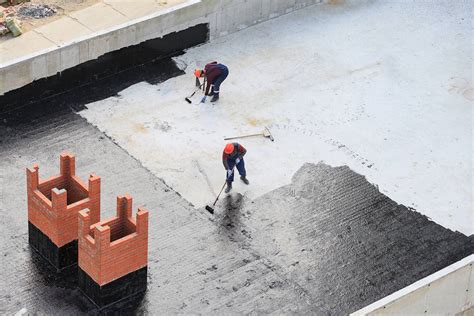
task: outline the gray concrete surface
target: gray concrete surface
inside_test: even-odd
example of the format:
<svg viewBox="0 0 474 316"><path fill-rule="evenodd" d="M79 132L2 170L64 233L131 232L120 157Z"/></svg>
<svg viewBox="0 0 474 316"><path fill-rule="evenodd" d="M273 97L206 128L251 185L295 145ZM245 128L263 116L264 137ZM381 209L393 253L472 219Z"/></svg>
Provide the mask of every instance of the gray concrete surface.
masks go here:
<svg viewBox="0 0 474 316"><path fill-rule="evenodd" d="M395 201L412 208L445 227L469 236L474 233L472 145L472 103L474 99L472 77L472 1L445 2L367 1L347 1L332 5L318 5L306 8L190 49L175 59L187 75L173 78L157 86L144 83L136 84L107 99L88 104L88 110L80 113L156 175L162 178L194 205L203 206L213 197L212 191L202 184L206 177L215 189L222 185L224 169L218 158L226 143L223 137L259 133L267 125L275 136L275 143L261 137L238 139L247 149L246 166L252 185L244 186L234 183L237 191L253 199L290 182L292 175L306 162L324 161L333 166L346 165L380 187L380 191ZM229 67L231 73L223 84L220 102L191 106L182 99L192 92L193 70L213 60L221 62ZM203 95L195 94L193 102L198 103ZM164 121L170 128L160 129ZM130 130L140 131L130 135Z"/></svg>
<svg viewBox="0 0 474 316"><path fill-rule="evenodd" d="M102 177L102 218L114 215L115 195L128 192L134 197L134 206L143 205L150 211L150 230L148 291L143 298L125 302L113 308L128 312L176 314L181 313L288 313L328 315L348 314L448 265L472 252L472 239L446 229L423 216L391 201L363 178L346 167L333 168L323 164L306 164L294 175L292 183L252 201L244 199L237 193L226 196L213 217L203 209L195 209L104 135L77 115L67 110L59 111L27 124L18 124L15 128L0 126L3 133L0 154L1 197L0 202L0 238L4 250L0 262L0 313L9 314L25 309L30 313L62 314L97 313L94 307L76 290L74 270L58 276L28 247L25 181L25 167L39 162L42 177L58 173L58 153L66 149L76 154L77 174L84 178L93 171Z"/></svg>
<svg viewBox="0 0 474 316"><path fill-rule="evenodd" d="M288 183L252 200L235 192L222 198L213 217L202 208L195 208L159 178L103 133L70 109L82 110L87 98L97 94L97 90L117 91L107 85L120 87L128 82L130 74L125 73L105 83L98 82L92 87L84 86L19 107L7 104L0 111L0 241L3 250L0 263L0 314L13 314L19 310L32 314L95 314L99 311L76 290L77 277L73 268L58 275L28 246L25 168L34 163L40 163L40 176L45 177L58 173L59 153L65 149L76 154L77 174L83 178L93 171L102 177L102 219L115 215L115 196L128 192L134 197L134 208L143 204L150 212L150 232L148 290L144 297L137 297L108 308L108 312L155 314L294 313L298 314L341 315L351 313L441 269L473 253L473 238L447 229L412 209L400 205L381 193L362 176L346 166L338 167L322 164L303 164ZM146 79L151 89L163 89L155 84L181 73L162 59L163 67L152 67L162 78ZM296 126L274 124L276 132L299 136L311 130L296 130ZM338 116L322 111L318 119L325 123L333 117L347 117L347 110ZM385 160L399 159L400 150ZM329 123L328 135L334 134L335 127ZM346 15L334 15L341 21L347 21ZM207 50L213 45L207 45L198 49ZM189 77L174 78L189 82ZM232 36L219 40L224 44ZM121 92L114 99L125 98ZM402 125L393 132L404 131ZM234 40L233 45L245 46ZM344 147L335 141L334 147Z"/></svg>

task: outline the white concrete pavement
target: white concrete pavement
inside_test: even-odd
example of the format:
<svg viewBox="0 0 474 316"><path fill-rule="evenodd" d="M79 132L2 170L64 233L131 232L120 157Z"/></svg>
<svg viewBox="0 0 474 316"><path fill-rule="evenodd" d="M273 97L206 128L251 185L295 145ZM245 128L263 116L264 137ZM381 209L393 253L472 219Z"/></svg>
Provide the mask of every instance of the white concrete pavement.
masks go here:
<svg viewBox="0 0 474 316"><path fill-rule="evenodd" d="M224 171L220 158L225 143L224 136L261 131L265 125L269 126L276 139L274 144L263 138L246 139L241 141L248 149L246 160L250 184L247 188L237 180L234 190L254 198L289 182L291 176L305 162L324 161L331 165L347 165L379 186L381 191L397 202L412 208L444 226L468 235L474 233L472 209L472 51L471 40L472 2L357 2L311 7L222 38L189 51L176 61L186 68L187 75L172 79L157 86L141 83L124 90L119 96L91 104L81 114L197 207L212 201L224 180ZM189 105L183 98L192 91L194 80L192 73L196 65L201 66L211 60L217 60L230 66L230 75L222 86L221 100L217 104Z"/></svg>
<svg viewBox="0 0 474 316"><path fill-rule="evenodd" d="M104 31L110 28L118 26L127 22L186 2L186 0L154 1L128 1L104 0L104 1L83 9L70 13L59 19L39 27L18 37L9 39L0 42L0 64L5 63L6 64L31 54L40 52L46 49L64 45L76 41L80 41L83 37L99 31Z"/></svg>

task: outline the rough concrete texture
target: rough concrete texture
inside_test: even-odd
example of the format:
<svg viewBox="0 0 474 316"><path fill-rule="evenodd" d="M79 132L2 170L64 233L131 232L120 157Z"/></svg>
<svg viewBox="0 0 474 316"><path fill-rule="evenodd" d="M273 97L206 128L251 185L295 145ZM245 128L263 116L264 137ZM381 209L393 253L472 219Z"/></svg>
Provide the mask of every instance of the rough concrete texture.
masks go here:
<svg viewBox="0 0 474 316"><path fill-rule="evenodd" d="M370 81L370 72L354 71L354 86L347 79L346 71L359 69L367 63L362 54L342 55L343 50L352 51L350 47L337 47L357 40L338 41L331 47L332 33L356 37L357 32L343 33L360 25L368 26L364 34L374 34L370 27L400 30L399 17L423 16L423 23L453 18L468 11L462 7L424 6L410 3L402 13L387 8L404 4L371 2L358 6L326 7L323 13L311 8L267 24L273 28L258 27L223 39L194 51L201 54L198 65L215 57L231 65L231 76L224 84L220 106L189 106L183 100L192 84L192 76L184 76L159 83L177 72L165 61L155 85L140 84L129 89L138 91L132 98L125 92L100 104L91 105L89 112L81 112L111 136L112 130L104 127L105 117L111 120L120 112L131 139L148 145L148 155L136 155L126 138L107 136L69 108L82 109L80 100L88 100L109 85L121 85L128 79L123 75L93 89L82 87L18 109L7 105L0 119L0 240L4 250L0 260L0 314L11 314L21 310L30 313L63 314L96 313L97 309L77 291L77 271L71 270L56 275L28 246L24 169L36 161L44 174L56 174L58 154L66 149L77 154L77 176L85 179L91 171L101 176L102 218L114 217L115 195L129 192L137 205L149 209L149 246L148 289L145 296L121 303L107 310L155 314L194 313L287 313L337 315L355 311L473 253L473 238L446 228L399 204L406 201L398 196L393 200L381 193L362 176L378 183L406 188L405 178L380 176L385 169L395 174L404 168L386 169L394 164L408 165L426 155L428 161L447 158L437 168L407 189L420 188L432 179L448 183L438 197L450 196L451 187L467 190L462 184L469 171L452 161L454 154L437 156L437 149L452 142L457 154L465 158L465 119L468 115L463 95L440 89L440 97L453 106L447 111L440 105L424 111L425 102L415 103L412 108L421 107L418 112L408 111L402 103L381 97L388 92L398 101L400 89L412 84L416 87L409 92L414 101L426 98L438 104L439 99L429 99L428 92L442 82L443 70L461 59L456 71L465 74L463 55L446 61L440 72L442 78L423 89L419 79L397 69L406 34L392 34L391 39L401 38L381 50L376 41L361 41L360 47L376 47L392 67L384 68L383 83ZM286 181L264 191L253 181L251 187L256 193L240 194L238 190L222 198L213 217L202 208L195 208L159 178L167 174L159 169L149 171L149 156L156 153L149 138L143 140L141 135L156 123L161 137L173 136L178 145L185 137L199 137L230 112L236 125L223 120L216 134L207 136L216 140L206 159L216 161L219 184L223 176L219 159L222 133L229 133L228 126L235 126L236 133L261 125L237 115L238 110L251 114L257 119L274 120L275 145L263 139L249 141L249 168L257 178L257 168L281 158L273 152L285 138L294 140L312 139L305 148L314 147L321 151L328 164L311 164L321 159L318 155L298 157L299 150L287 151L298 164L281 163L288 167ZM293 39L308 49L316 45L325 60L332 60L318 77L326 82L314 87L310 63L302 64L300 77L294 75L295 64L284 63L294 55ZM307 94L297 90L300 86L315 94L314 111L309 113L321 129L302 129L290 120L285 124L276 119L305 109ZM133 100L158 98L166 94L170 96L152 104L157 116L149 125L132 114ZM278 97L265 98L264 89L286 92L285 101L299 93L306 97L283 110L268 114ZM280 83L247 80L274 77L273 64L264 63L271 56L275 56L284 74ZM422 42L425 55L430 53L430 42L423 42L427 34L414 32L410 43ZM367 141L370 146L364 147L357 141L348 146L336 137L347 139L349 133ZM411 146L423 145L421 152L403 147L418 123L417 133ZM445 115L446 121L438 133L430 134L433 128L422 121L437 122ZM429 214L433 195L417 193L427 206L421 210ZM265 50L253 52L249 43L271 41ZM162 111L177 112L182 108L184 115L169 121ZM356 110L362 103L373 119L362 119ZM210 190L200 174L195 190ZM372 87L376 98L356 84L360 81ZM256 161L258 148L263 148L267 162ZM183 129L193 116L200 128ZM367 156L378 163L369 168L360 157ZM293 25L289 33L279 33L278 25ZM358 154L353 160L345 149L355 147ZM391 140L392 147L380 145L384 136ZM412 171L408 180L417 179L420 168ZM366 22L379 17L389 24ZM323 140L338 141L346 147L330 143L325 146ZM415 19L406 23L414 28L420 22ZM148 108L142 103L140 109L146 117ZM332 167L330 161L351 166ZM454 53L465 52L466 47L460 45ZM381 128L389 124L392 132L388 133ZM330 28L321 33L316 30L326 25ZM346 89L352 94L339 98ZM423 61L419 57L407 66ZM398 88L390 91L384 83ZM444 40L453 31L447 28ZM397 55L388 54L397 46ZM420 72L430 68L423 63ZM168 134L176 129L183 134ZM248 64L258 72L249 72ZM369 150L372 145L379 154ZM175 157L185 158L178 152Z"/></svg>
<svg viewBox="0 0 474 316"><path fill-rule="evenodd" d="M472 30L469 26L472 17L472 1L442 2L419 2L355 1L332 5L312 6L192 49L176 59L186 72L185 76L177 77L157 86L141 83L133 86L108 99L87 105L88 109L80 113L192 203L200 207L213 200L224 179L225 173L220 158L225 142L223 137L262 132L264 124L269 126L276 140L273 144L262 137L241 139L242 144L247 148L246 165L251 186L245 186L236 181L235 189L252 199L288 183L293 175L304 162L324 161L333 166L347 165L379 186L383 192L396 201L414 209L446 227L468 235L474 234L472 192L473 184L472 167ZM193 70L212 60L217 60L229 66L230 74L221 87L221 98L218 104L190 105L183 99L193 91ZM199 102L201 95L195 95L195 102Z"/></svg>
<svg viewBox="0 0 474 316"><path fill-rule="evenodd" d="M305 164L293 178L292 183L252 201L236 193L225 197L214 218L204 210L194 208L99 131L75 114L64 111L55 117L41 118L41 124L18 127L5 137L0 154L1 204L0 231L4 252L1 258L0 280L7 280L0 288L0 312L10 314L24 308L30 313L65 314L98 311L76 290L77 274L74 269L57 275L28 247L27 230L26 193L24 189L24 167L35 161L41 165L45 173L57 172L57 154L66 147L76 154L78 176L84 178L91 170L102 176L102 218L114 216L115 193L129 191L136 203L150 209L148 290L145 296L119 304L110 309L148 313L250 313L287 312L329 314L350 313L472 253L472 241L461 234L452 232L397 204L381 194L361 176L346 167L333 168L323 164Z"/></svg>

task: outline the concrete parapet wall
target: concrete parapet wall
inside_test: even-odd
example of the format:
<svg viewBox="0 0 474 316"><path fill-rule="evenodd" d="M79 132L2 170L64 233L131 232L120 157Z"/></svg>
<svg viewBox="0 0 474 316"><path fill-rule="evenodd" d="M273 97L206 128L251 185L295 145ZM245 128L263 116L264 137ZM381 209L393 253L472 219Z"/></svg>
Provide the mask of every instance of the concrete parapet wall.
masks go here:
<svg viewBox="0 0 474 316"><path fill-rule="evenodd" d="M136 19L81 37L76 38L72 41L53 46L19 58L1 62L0 67L0 95L28 84L38 79L48 77L87 61L92 60L106 53L143 42L150 39L159 38L167 34L183 30L195 25L205 23L209 25L209 36L211 40L218 37L231 33L304 7L322 2L324 0L190 0L179 5Z"/></svg>
<svg viewBox="0 0 474 316"><path fill-rule="evenodd" d="M474 254L463 259L419 281L376 302L358 311L351 314L351 316L368 315L457 315L472 309L474 302L474 277L473 270Z"/></svg>

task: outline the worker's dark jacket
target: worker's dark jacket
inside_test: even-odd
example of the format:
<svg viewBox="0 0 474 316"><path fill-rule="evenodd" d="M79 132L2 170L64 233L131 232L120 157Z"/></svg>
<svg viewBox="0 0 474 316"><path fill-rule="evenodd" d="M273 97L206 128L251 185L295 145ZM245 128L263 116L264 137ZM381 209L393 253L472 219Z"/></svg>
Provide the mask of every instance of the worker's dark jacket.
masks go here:
<svg viewBox="0 0 474 316"><path fill-rule="evenodd" d="M224 72L228 72L228 68L225 65L217 63L218 62L214 61L205 65L205 69L204 67L207 83L205 93L206 96L207 94L208 96L211 85L213 85L218 77Z"/></svg>
<svg viewBox="0 0 474 316"><path fill-rule="evenodd" d="M247 151L246 150L243 146L238 143L233 143L234 147L234 151L230 154L226 154L223 150L222 161L224 166L226 170L229 170L228 159L234 160L238 159L236 158L242 159L244 155L245 155Z"/></svg>

